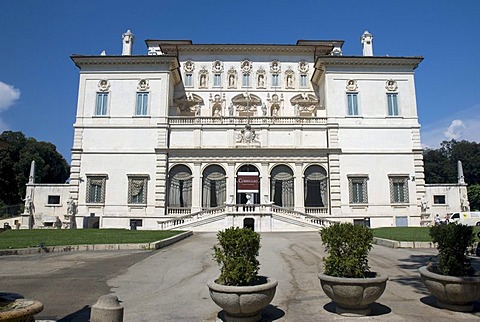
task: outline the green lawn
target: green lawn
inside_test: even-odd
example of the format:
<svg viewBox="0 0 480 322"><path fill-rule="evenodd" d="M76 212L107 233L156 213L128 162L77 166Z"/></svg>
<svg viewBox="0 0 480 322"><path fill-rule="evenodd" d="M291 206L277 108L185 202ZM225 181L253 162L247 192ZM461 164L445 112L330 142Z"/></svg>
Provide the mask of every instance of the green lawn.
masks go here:
<svg viewBox="0 0 480 322"><path fill-rule="evenodd" d="M429 227L384 227L373 229L374 238L375 237L383 238L387 239L399 241L431 241L429 234ZM480 227L474 227L475 238L476 237L475 241L479 241L476 235L480 231Z"/></svg>
<svg viewBox="0 0 480 322"><path fill-rule="evenodd" d="M14 229L0 233L0 249L11 249L33 247L37 247L41 242L48 246L78 245L93 244L110 244L133 243L146 243L161 240L181 233L181 231L147 231L135 230L113 229L77 229L73 230L67 229L45 229L23 230L12 230Z"/></svg>

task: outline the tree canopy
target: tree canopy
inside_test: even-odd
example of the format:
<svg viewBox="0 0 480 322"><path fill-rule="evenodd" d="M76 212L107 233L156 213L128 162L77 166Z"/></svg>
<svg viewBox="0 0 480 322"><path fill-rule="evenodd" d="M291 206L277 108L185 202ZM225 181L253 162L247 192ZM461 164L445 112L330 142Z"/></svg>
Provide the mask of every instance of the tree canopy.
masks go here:
<svg viewBox="0 0 480 322"><path fill-rule="evenodd" d="M470 203L471 209L480 209L480 143L473 142L462 140L460 141L453 140L442 142L440 148L436 149L425 148L423 153L424 161L424 165L425 179L426 183L458 183L457 163L460 159L462 163L465 181L468 185L468 196Z"/></svg>
<svg viewBox="0 0 480 322"><path fill-rule="evenodd" d="M4 131L0 136L0 203L11 205L21 203L25 193L25 185L28 181L31 162L34 160L36 169L35 178L35 183L63 183L69 178L69 165L62 155L56 151L56 146L48 142L38 141L33 138L27 137L21 132Z"/></svg>

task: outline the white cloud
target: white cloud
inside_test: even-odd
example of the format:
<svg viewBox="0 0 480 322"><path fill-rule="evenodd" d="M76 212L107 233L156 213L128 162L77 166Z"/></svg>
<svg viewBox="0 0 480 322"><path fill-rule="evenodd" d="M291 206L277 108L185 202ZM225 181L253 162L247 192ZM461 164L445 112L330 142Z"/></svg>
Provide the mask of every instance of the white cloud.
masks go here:
<svg viewBox="0 0 480 322"><path fill-rule="evenodd" d="M453 139L457 140L462 138L466 127L463 121L458 119L456 119L452 121L450 125L443 133L446 139L449 140Z"/></svg>
<svg viewBox="0 0 480 322"><path fill-rule="evenodd" d="M13 87L13 86L0 81L0 112L5 110L7 109L14 104L16 100L20 99L20 90Z"/></svg>
<svg viewBox="0 0 480 322"><path fill-rule="evenodd" d="M422 124L421 137L423 147L438 148L441 142L446 140L448 141L452 139L480 142L480 115L478 112L480 109L480 105L474 105L472 107L459 111L453 115L448 116L443 119L432 124Z"/></svg>
<svg viewBox="0 0 480 322"><path fill-rule="evenodd" d="M10 107L20 98L20 94L21 94L19 89L17 89L10 85L0 81L0 113L6 110ZM8 125L0 118L0 133L8 129Z"/></svg>

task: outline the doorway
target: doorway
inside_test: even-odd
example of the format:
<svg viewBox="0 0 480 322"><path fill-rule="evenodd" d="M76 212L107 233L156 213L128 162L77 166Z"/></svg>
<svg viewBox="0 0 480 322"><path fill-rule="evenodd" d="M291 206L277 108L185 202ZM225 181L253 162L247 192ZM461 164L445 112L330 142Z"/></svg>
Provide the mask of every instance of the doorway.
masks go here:
<svg viewBox="0 0 480 322"><path fill-rule="evenodd" d="M249 228L253 231L255 231L254 227L255 225L255 220L252 218L246 218L244 219L244 223L243 227L245 228Z"/></svg>
<svg viewBox="0 0 480 322"><path fill-rule="evenodd" d="M236 204L260 204L260 186L259 171L254 165L248 164L241 166L237 172L236 191Z"/></svg>

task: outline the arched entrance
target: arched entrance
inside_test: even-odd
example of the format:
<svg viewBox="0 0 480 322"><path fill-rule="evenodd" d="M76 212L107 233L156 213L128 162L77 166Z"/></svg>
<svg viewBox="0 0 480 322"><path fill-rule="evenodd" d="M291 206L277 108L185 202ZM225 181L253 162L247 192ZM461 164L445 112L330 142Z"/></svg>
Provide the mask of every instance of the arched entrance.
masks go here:
<svg viewBox="0 0 480 322"><path fill-rule="evenodd" d="M327 184L327 174L326 170L322 167L317 165L312 165L307 168L304 173L305 205L306 208L324 208L328 207Z"/></svg>
<svg viewBox="0 0 480 322"><path fill-rule="evenodd" d="M249 228L253 231L255 231L254 227L255 223L255 220L252 218L245 218L244 221L243 227L245 228Z"/></svg>
<svg viewBox="0 0 480 322"><path fill-rule="evenodd" d="M236 195L236 204L260 204L260 186L259 171L254 165L248 164L241 166L237 172Z"/></svg>

